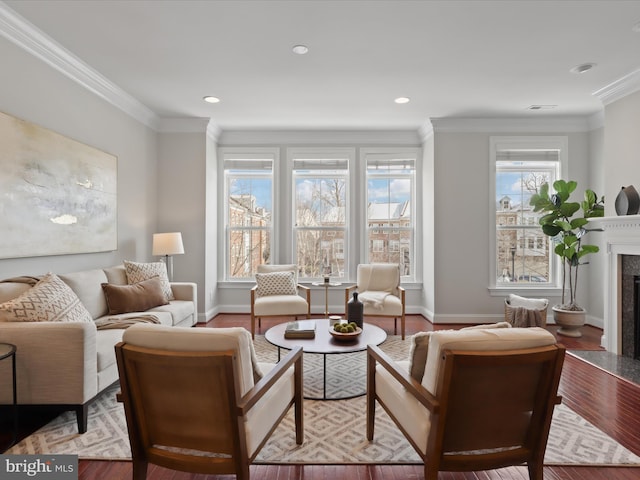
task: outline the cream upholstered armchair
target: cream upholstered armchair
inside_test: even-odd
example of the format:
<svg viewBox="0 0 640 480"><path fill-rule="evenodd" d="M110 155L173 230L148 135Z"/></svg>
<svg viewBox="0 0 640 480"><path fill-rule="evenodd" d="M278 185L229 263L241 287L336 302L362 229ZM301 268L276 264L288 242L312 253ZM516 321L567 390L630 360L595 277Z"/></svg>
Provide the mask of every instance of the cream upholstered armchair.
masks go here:
<svg viewBox="0 0 640 480"><path fill-rule="evenodd" d="M503 328L429 332L413 338L411 361L407 362L394 362L378 348L370 345L368 349L367 382L367 439L373 440L376 401L383 407L424 461L424 480L436 480L439 471L470 471L494 469L527 463L530 479L542 480L544 455L554 407L562 400L557 395L565 349L557 344L554 335L539 327L527 328Z"/></svg>
<svg viewBox="0 0 640 480"><path fill-rule="evenodd" d="M303 443L302 350L298 346L276 365L256 362L250 333L244 328L201 329L138 324L126 329L122 342L115 347L121 390L117 398L123 402L132 453L134 480L145 480L148 463L186 472L213 474L236 474L237 479L248 480L250 464L291 406L295 405L295 436L297 445Z"/></svg>
<svg viewBox="0 0 640 480"><path fill-rule="evenodd" d="M255 276L256 284L250 291L251 319L251 330L252 338L255 338L255 328L256 318L258 321L258 328L261 328L261 318L268 317L290 316L310 318L310 288L297 283L297 266L293 264L286 264L282 265L258 265ZM304 298L299 295L299 290L305 294Z"/></svg>
<svg viewBox="0 0 640 480"><path fill-rule="evenodd" d="M345 290L345 312L347 312L347 305L354 290L359 292L358 298L364 305L363 312L365 316L384 317L394 317L394 334L397 334L397 319L401 319L401 333L403 341L405 337L405 290L400 285L400 268L398 264L378 263L360 264L357 269L357 284L349 287Z"/></svg>

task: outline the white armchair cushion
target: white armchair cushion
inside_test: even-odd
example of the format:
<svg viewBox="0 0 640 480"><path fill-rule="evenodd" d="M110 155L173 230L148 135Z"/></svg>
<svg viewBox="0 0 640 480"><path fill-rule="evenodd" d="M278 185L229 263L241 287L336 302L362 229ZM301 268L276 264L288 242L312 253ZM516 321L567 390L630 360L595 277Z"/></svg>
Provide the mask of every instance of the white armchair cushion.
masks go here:
<svg viewBox="0 0 640 480"><path fill-rule="evenodd" d="M361 294L367 291L382 292L387 292L398 297L398 287L400 283L400 272L398 264L373 263L371 264L362 264L358 265L357 274L357 284L358 290Z"/></svg>
<svg viewBox="0 0 640 480"><path fill-rule="evenodd" d="M252 364L252 342L251 335L246 329L239 327L205 329L143 324L137 324L128 328L123 335L123 341L133 345L158 349L189 351L221 351L232 350L237 352L237 359L236 368L239 373L241 391L241 395L245 395L254 385L254 368Z"/></svg>
<svg viewBox="0 0 640 480"><path fill-rule="evenodd" d="M433 332L418 332L412 336L409 357L409 366L408 370L411 376L418 382L422 382L428 353L430 336ZM500 322L491 324L480 324L462 328L461 330L475 330L482 329L505 328L510 328L513 326L507 322ZM447 330L451 332L456 330Z"/></svg>
<svg viewBox="0 0 640 480"><path fill-rule="evenodd" d="M294 369L292 366L248 412L245 418L245 431L247 443L247 449L250 456L253 455L280 416L288 407L295 393L294 373ZM275 364L259 363L258 366L264 376L276 365Z"/></svg>
<svg viewBox="0 0 640 480"><path fill-rule="evenodd" d="M410 437L420 449L423 454L426 453L426 448L430 427L430 415L427 409L412 395L403 387L399 383L388 371L378 364L376 367L376 393L384 404L388 407L392 414L405 429ZM398 366L404 369L408 369L408 362L395 362Z"/></svg>
<svg viewBox="0 0 640 480"><path fill-rule="evenodd" d="M543 328L534 327L532 328L508 328L480 329L433 332L430 336L427 358L422 384L428 391L435 395L437 387L441 352L446 349L482 351L495 350L505 350L531 348L557 344L555 336Z"/></svg>
<svg viewBox="0 0 640 480"><path fill-rule="evenodd" d="M302 297L298 295L268 295L270 296L256 297L254 304L254 313L256 317L285 315L307 315L308 311L308 306L306 300Z"/></svg>
<svg viewBox="0 0 640 480"><path fill-rule="evenodd" d="M256 273L255 276L257 287L256 292L259 297L274 295L297 295L297 290L295 280L295 273L292 271L279 271L281 272L261 273Z"/></svg>

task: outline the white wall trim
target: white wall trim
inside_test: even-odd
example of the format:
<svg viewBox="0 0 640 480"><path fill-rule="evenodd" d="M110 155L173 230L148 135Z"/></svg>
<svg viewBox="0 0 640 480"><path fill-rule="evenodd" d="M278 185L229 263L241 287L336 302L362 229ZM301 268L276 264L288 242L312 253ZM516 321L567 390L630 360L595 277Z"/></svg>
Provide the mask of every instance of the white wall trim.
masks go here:
<svg viewBox="0 0 640 480"><path fill-rule="evenodd" d="M153 111L93 69L6 5L0 1L0 34L8 40L46 63L83 87L148 127L157 130L159 118Z"/></svg>
<svg viewBox="0 0 640 480"><path fill-rule="evenodd" d="M525 133L529 134L538 133L567 133L586 132L590 130L588 116L572 116L568 117L549 117L527 118L431 118L434 133Z"/></svg>
<svg viewBox="0 0 640 480"><path fill-rule="evenodd" d="M640 68L632 72L596 91L592 93L596 97L605 105L607 105L628 95L640 90Z"/></svg>

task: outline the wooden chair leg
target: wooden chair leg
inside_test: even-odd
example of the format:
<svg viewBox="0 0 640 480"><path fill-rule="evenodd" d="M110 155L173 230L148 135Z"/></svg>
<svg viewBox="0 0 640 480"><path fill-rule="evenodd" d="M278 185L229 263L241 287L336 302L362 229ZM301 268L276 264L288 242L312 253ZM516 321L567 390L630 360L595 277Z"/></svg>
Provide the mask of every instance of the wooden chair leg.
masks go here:
<svg viewBox="0 0 640 480"><path fill-rule="evenodd" d="M133 480L146 480L148 464L148 462L144 460L137 459L133 459L133 477L132 475Z"/></svg>
<svg viewBox="0 0 640 480"><path fill-rule="evenodd" d="M367 357L367 376L366 421L366 435L368 440L372 441L374 436L375 418L375 372L376 362L369 354Z"/></svg>
<svg viewBox="0 0 640 480"><path fill-rule="evenodd" d="M251 315L251 329L252 339L255 340L255 316L253 315Z"/></svg>
<svg viewBox="0 0 640 480"><path fill-rule="evenodd" d="M530 480L543 480L543 467L542 463L534 462L529 462L527 466L528 466L528 471Z"/></svg>
<svg viewBox="0 0 640 480"><path fill-rule="evenodd" d="M397 317L394 317L394 335L397 335Z"/></svg>

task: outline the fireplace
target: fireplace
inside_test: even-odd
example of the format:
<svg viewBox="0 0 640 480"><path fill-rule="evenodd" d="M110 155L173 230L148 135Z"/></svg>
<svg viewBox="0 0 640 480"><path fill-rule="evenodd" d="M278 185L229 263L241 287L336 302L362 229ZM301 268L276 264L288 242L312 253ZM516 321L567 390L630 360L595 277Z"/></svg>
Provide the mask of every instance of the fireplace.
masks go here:
<svg viewBox="0 0 640 480"><path fill-rule="evenodd" d="M630 216L605 217L594 221L595 226L603 228L607 254L604 276L605 285L604 292L604 311L602 345L607 351L633 358L640 358L640 342L636 338L636 334L640 334L640 329L635 326L635 314L640 315L640 305L635 306L640 302L640 284L636 287L635 277L640 277L640 215L628 215Z"/></svg>
<svg viewBox="0 0 640 480"><path fill-rule="evenodd" d="M632 255L621 255L620 262L621 267L620 272L620 305L621 327L620 333L621 337L621 354L626 357L640 359L640 256Z"/></svg>

